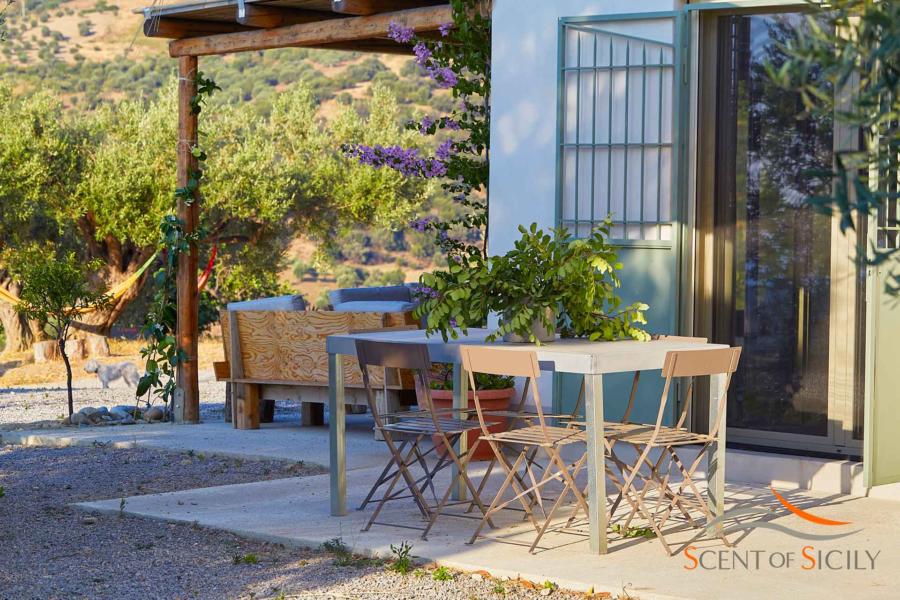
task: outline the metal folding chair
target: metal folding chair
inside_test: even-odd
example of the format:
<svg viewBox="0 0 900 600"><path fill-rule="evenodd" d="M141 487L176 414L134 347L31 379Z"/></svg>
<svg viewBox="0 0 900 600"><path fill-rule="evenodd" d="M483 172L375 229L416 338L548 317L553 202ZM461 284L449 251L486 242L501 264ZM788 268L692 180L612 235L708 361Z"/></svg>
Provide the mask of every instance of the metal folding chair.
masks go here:
<svg viewBox="0 0 900 600"><path fill-rule="evenodd" d="M484 346L460 346L463 368L468 372L471 388L475 389L474 373L524 377L534 400L536 419L526 418L522 427L496 433L489 430L485 415L490 413L482 409L477 390L473 393L482 436L478 439L489 444L495 456L495 463L503 469L505 477L484 517L468 543L473 543L479 536L485 524L490 524L490 517L518 502L538 533L528 551L532 553L547 530L557 511L570 494L587 512L587 504L575 480L586 461L586 450L573 462L567 463L560 454L564 446L585 442L584 431L574 428L554 426L547 422L548 416L544 415L536 380L541 375L536 354L532 351L523 351ZM562 481L565 486L543 518L543 523L539 523L533 510L535 503L542 503L541 493L544 487L554 481ZM539 476L535 472L534 454L543 453L547 461ZM509 487L513 490L513 498L503 499Z"/></svg>
<svg viewBox="0 0 900 600"><path fill-rule="evenodd" d="M459 455L456 449L461 436L480 429L478 424L454 417L454 411L438 411L434 409L427 380L430 364L427 347L423 345L356 340L357 354L369 405L375 424L375 429L380 432L391 456L376 482L359 508L361 510L371 502L377 502L376 508L362 531L368 531L373 524L387 525L422 530L422 539L427 539L427 535L444 509L451 504L471 504L478 507L484 515L486 510L466 470L469 459L478 447L478 440L465 454ZM405 369L413 372L420 410L383 414L379 409L369 372L370 367ZM387 502L411 497L422 515L428 522L424 528L407 524L379 522L378 517ZM450 503L449 498L456 481L453 477L439 502L435 490L435 476L449 466L455 466L460 480L465 484L472 496L470 501ZM429 504L424 493L430 488L437 504ZM394 491L402 480L408 494L402 489ZM380 488L385 488L379 500L374 499ZM428 456L435 454L433 466L428 464Z"/></svg>
<svg viewBox="0 0 900 600"><path fill-rule="evenodd" d="M667 354L662 373L665 381L655 425L635 426L611 434L609 449L613 463L619 466L624 479L621 483L614 482L632 509L623 527L628 527L638 512L646 519L668 554L673 554L663 534L663 528L673 509L678 508L693 526L697 526L690 514L691 510L699 511L709 522L714 518L701 492L693 480L694 473L712 445L718 441L727 399L727 390L740 358L741 347L707 350L673 351ZM695 377L726 375L726 383L717 401L717 422L709 423L709 433L696 433L686 430L685 425L690 407ZM690 378L686 400L675 426L670 427L662 425L672 381L677 378ZM615 443L624 443L634 448L637 455L632 463L622 460L614 450ZM696 458L688 466L679 455L680 448L685 446L700 446ZM658 491L657 504L652 512L648 507L648 494L653 488ZM673 466L682 477L677 485L670 480ZM651 460L650 455L655 450L660 453L655 460ZM732 545L721 532L720 537L727 546ZM642 484L639 490L636 484L639 480Z"/></svg>

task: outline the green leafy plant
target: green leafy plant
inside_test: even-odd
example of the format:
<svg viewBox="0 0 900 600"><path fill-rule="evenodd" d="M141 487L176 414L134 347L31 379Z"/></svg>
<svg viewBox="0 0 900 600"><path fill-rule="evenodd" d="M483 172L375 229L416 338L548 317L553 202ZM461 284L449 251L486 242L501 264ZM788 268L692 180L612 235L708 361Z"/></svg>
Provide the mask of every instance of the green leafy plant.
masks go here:
<svg viewBox="0 0 900 600"><path fill-rule="evenodd" d="M68 411L70 417L74 414L71 364L65 346L72 324L81 313L103 307L109 302L108 295L91 290L88 284L88 276L100 266L95 262L84 263L72 252L59 255L54 251L47 251L36 246L29 246L13 252L9 261L13 275L24 284L20 294L20 303L15 306L16 311L30 320L34 320L53 335L66 368Z"/></svg>
<svg viewBox="0 0 900 600"><path fill-rule="evenodd" d="M520 227L521 237L507 254L484 259L478 255L464 255L445 271L422 274L421 283L430 289L429 295L416 310L417 317L427 315L426 330L429 335L439 331L445 340L458 337L457 329L466 334L467 328L482 326L491 312L500 314L499 328L488 337L490 341L511 333L532 342L538 342L533 330L536 322L552 331L558 329L563 337L583 337L592 340L612 340L624 338L648 340L650 336L639 326L646 323L643 313L650 307L639 302L624 307L616 291L620 284L617 272L622 269L614 249L606 241L611 223L607 220L586 239L574 239L564 228L547 233L532 224L530 228Z"/></svg>
<svg viewBox="0 0 900 600"><path fill-rule="evenodd" d="M640 537L647 538L654 538L657 536L651 527L625 527L619 524L614 524L611 528L612 531L620 535L624 538L636 538Z"/></svg>
<svg viewBox="0 0 900 600"><path fill-rule="evenodd" d="M897 184L900 173L900 80L898 73L900 57L900 2L860 0L832 0L826 3L810 2L809 24L782 45L786 58L780 65L768 64L768 73L775 83L799 93L807 112L799 117L814 120L818 118L834 119L861 134L861 148L835 151L834 170L809 175L828 178L834 183L829 194L808 197L807 202L828 214L839 214L843 231L858 229L858 223L881 210L887 226L896 226L897 222L885 208L900 200L900 188ZM869 261L873 264L883 264L900 252L898 245L880 243L871 249ZM891 267L888 289L895 294L900 293L900 271L896 265Z"/></svg>
<svg viewBox="0 0 900 600"><path fill-rule="evenodd" d="M186 361L188 355L178 345L175 335L177 314L175 303L175 280L179 255L190 252L192 245L196 245L206 237L202 228L189 232L185 231L184 222L173 214L166 214L160 223L161 243L164 259L164 266L154 274L156 291L142 331L149 343L140 351L145 361L145 372L139 381L135 395L140 398L154 391L168 411L174 400L176 385L175 375L178 367ZM175 199L189 205L198 200L198 189L203 176L203 167L208 155L198 146L194 146L190 150L197 164L189 174L186 186L175 189ZM195 76L197 91L190 101L193 114L199 114L206 101L219 87L210 79L199 72Z"/></svg>
<svg viewBox="0 0 900 600"><path fill-rule="evenodd" d="M447 567L443 566L438 566L432 573L432 579L436 581L443 581L441 582L452 581L454 578L454 574Z"/></svg>
<svg viewBox="0 0 900 600"><path fill-rule="evenodd" d="M450 363L433 363L431 372L430 385L431 389L438 390L453 390L453 365ZM474 376L477 391L507 389L515 386L515 378L505 376L477 373Z"/></svg>
<svg viewBox="0 0 900 600"><path fill-rule="evenodd" d="M249 553L244 555L235 555L233 558L233 564L237 565L241 564L252 565L258 564L259 560L258 556L252 553Z"/></svg>
<svg viewBox="0 0 900 600"><path fill-rule="evenodd" d="M412 569L412 561L415 557L411 555L412 546L409 542L403 541L397 546L392 544L390 547L392 553L396 558L390 565L388 569L394 572L402 574L408 574Z"/></svg>

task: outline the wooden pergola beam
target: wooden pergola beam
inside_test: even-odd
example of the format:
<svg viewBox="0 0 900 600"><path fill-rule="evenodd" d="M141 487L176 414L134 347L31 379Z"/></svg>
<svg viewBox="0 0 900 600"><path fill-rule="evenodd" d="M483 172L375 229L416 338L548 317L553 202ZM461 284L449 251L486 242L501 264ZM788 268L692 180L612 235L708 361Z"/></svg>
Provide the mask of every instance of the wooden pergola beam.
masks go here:
<svg viewBox="0 0 900 600"><path fill-rule="evenodd" d="M452 21L452 12L449 4L431 7L418 8L366 16L341 18L274 28L189 38L172 41L169 45L169 53L173 57L215 55L286 47L327 45L369 39L385 38L390 22L396 22L419 32L436 31L441 25Z"/></svg>
<svg viewBox="0 0 900 600"><path fill-rule="evenodd" d="M374 14L408 9L416 3L409 0L332 0L331 5L333 12L337 13L360 16L365 16Z"/></svg>
<svg viewBox="0 0 900 600"><path fill-rule="evenodd" d="M228 33L251 30L252 28L233 23L218 21L204 21L164 17L144 20L143 32L146 37L152 37L172 39L180 39L190 37Z"/></svg>
<svg viewBox="0 0 900 600"><path fill-rule="evenodd" d="M177 260L176 287L177 310L176 337L179 349L185 354L185 360L177 366L176 374L177 390L173 405L175 421L181 423L199 423L198 343L199 305L198 278L199 256L196 242L190 242L188 251L179 253ZM198 59L192 56L184 56L178 60L178 138L176 150L177 158L177 185L181 188L186 187L198 165L197 159L192 152L198 141L198 116L193 110L192 101L197 92ZM177 202L177 214L186 235L197 231L199 221L199 194L195 189L193 201L187 202L180 196Z"/></svg>
<svg viewBox="0 0 900 600"><path fill-rule="evenodd" d="M251 4L244 4L242 13L239 6L236 19L239 24L251 27L267 29L289 25L319 21L323 20L324 13L316 11L301 11L283 7Z"/></svg>

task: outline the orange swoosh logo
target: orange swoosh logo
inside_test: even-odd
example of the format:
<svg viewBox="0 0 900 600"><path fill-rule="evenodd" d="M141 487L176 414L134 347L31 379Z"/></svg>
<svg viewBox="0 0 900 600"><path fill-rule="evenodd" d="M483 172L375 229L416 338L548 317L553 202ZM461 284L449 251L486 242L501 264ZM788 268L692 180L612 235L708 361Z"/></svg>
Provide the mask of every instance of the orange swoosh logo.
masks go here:
<svg viewBox="0 0 900 600"><path fill-rule="evenodd" d="M772 487L770 487L771 491L783 506L792 513L803 519L816 524L829 526L844 525L850 524L851 522L832 520L817 516L803 510L795 506L788 501Z"/></svg>

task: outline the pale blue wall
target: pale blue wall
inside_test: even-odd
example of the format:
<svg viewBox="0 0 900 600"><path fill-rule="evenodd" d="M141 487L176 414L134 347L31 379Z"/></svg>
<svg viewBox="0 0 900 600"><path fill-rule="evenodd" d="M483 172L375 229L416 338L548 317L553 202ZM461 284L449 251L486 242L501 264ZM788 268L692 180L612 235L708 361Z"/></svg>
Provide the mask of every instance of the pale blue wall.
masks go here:
<svg viewBox="0 0 900 600"><path fill-rule="evenodd" d="M509 250L518 236L517 225L536 222L542 227L555 226L558 53L559 19L563 17L619 14L641 12L669 11L680 7L678 0L494 0L493 17L492 76L492 145L490 185L490 220L489 245L492 255Z"/></svg>

